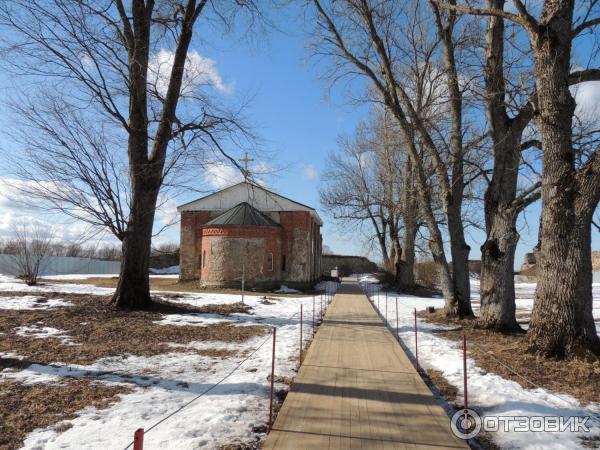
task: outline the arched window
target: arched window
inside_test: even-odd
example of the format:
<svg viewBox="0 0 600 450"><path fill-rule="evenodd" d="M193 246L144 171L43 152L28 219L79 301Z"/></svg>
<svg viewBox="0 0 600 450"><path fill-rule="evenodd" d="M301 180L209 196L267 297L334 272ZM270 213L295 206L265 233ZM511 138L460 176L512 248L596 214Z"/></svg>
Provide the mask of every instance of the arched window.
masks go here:
<svg viewBox="0 0 600 450"><path fill-rule="evenodd" d="M267 267L268 271L273 271L273 254L271 253L269 253L267 259Z"/></svg>
<svg viewBox="0 0 600 450"><path fill-rule="evenodd" d="M202 256L202 267L205 267L206 265L206 252L204 249Z"/></svg>
<svg viewBox="0 0 600 450"><path fill-rule="evenodd" d="M284 255L286 254L282 255L282 263L281 270L285 272L286 270L286 255Z"/></svg>

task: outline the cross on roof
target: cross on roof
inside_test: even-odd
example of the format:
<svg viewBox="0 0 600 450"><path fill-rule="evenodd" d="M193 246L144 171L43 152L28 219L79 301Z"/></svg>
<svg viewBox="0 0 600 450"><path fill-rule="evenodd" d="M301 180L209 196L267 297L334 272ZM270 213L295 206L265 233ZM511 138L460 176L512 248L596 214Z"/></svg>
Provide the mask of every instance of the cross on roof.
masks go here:
<svg viewBox="0 0 600 450"><path fill-rule="evenodd" d="M245 180L247 180L249 176L248 163L254 161L254 159L248 157L248 153L249 152L245 151L245 156L238 161L242 162L244 164L244 168L242 170Z"/></svg>

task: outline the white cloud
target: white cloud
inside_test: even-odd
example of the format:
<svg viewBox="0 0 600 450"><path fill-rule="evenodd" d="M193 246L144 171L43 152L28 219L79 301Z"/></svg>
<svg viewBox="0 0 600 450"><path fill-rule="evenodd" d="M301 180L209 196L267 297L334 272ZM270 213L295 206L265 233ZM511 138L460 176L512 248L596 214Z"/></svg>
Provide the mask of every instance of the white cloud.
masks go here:
<svg viewBox="0 0 600 450"><path fill-rule="evenodd" d="M44 228L58 241L65 241L77 242L93 236L93 242L115 243L116 239L107 231L92 227L83 221L79 221L61 214L36 207L36 203L21 201L23 195L18 188L32 188L39 185L34 181L0 177L0 238L10 239L15 237L15 230L25 225ZM60 185L48 183L54 189L59 189Z"/></svg>
<svg viewBox="0 0 600 450"><path fill-rule="evenodd" d="M571 90L577 105L575 112L576 116L580 118L584 122L590 125L596 125L600 124L600 81L591 81L589 82L580 83L572 88Z"/></svg>
<svg viewBox="0 0 600 450"><path fill-rule="evenodd" d="M232 93L234 88L233 83L225 83L218 71L214 60L204 57L194 50L188 53L184 73L182 88L182 96L189 96L202 86L210 86L220 92L228 94ZM148 76L149 82L152 86L156 86L157 91L164 96L166 93L174 60L174 52L162 48L159 52L151 56L148 69Z"/></svg>
<svg viewBox="0 0 600 450"><path fill-rule="evenodd" d="M308 165L304 165L303 169L304 173L304 177L309 180L313 180L314 179L318 176L318 172L314 165L310 164L306 164Z"/></svg>
<svg viewBox="0 0 600 450"><path fill-rule="evenodd" d="M206 182L212 187L220 190L243 181L244 178L240 170L230 165L223 163L215 163L207 167L205 177Z"/></svg>

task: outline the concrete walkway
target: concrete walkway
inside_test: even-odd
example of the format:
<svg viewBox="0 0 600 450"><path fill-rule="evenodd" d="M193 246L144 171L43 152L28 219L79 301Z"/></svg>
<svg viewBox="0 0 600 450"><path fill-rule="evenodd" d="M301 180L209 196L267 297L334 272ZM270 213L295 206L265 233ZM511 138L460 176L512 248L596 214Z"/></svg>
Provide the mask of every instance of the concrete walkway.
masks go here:
<svg viewBox="0 0 600 450"><path fill-rule="evenodd" d="M468 448L465 442L454 437L451 432L449 418L415 370L411 362L385 326L356 284L346 282L341 285L311 346L263 448L280 450L335 449L421 449Z"/></svg>

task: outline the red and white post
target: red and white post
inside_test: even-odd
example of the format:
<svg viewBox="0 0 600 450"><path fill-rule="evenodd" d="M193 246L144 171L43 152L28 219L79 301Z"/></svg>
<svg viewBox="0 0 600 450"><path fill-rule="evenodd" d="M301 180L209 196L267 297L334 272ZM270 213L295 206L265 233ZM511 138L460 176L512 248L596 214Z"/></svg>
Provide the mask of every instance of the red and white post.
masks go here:
<svg viewBox="0 0 600 450"><path fill-rule="evenodd" d="M388 302L386 297L385 306L385 320L386 326L388 325L388 321L387 317L388 313Z"/></svg>
<svg viewBox="0 0 600 450"><path fill-rule="evenodd" d="M468 398L467 365L467 350L466 335L467 334L463 333L463 375L464 381L463 379L464 385L464 420L466 425L468 418Z"/></svg>
<svg viewBox="0 0 600 450"><path fill-rule="evenodd" d="M323 293L321 293L320 296L320 318L322 322L323 316Z"/></svg>
<svg viewBox="0 0 600 450"><path fill-rule="evenodd" d="M302 355L303 345L302 347L303 341L303 306L301 303L300 314L300 332L299 353L299 365L301 364L302 360Z"/></svg>
<svg viewBox="0 0 600 450"><path fill-rule="evenodd" d="M417 311L415 307L414 310L414 322L415 342L415 352L416 370L419 371L418 349L418 339L417 318Z"/></svg>
<svg viewBox="0 0 600 450"><path fill-rule="evenodd" d="M399 319L398 302L398 298L396 295L395 299L396 317L396 338L398 341L399 337ZM386 292L386 298L387 296L387 290Z"/></svg>
<svg viewBox="0 0 600 450"><path fill-rule="evenodd" d="M276 328L273 328L272 355L272 366L271 370L270 389L269 417L269 422L268 426L269 432L272 428L273 422L273 405L274 383L274 378L275 360L276 338Z"/></svg>
<svg viewBox="0 0 600 450"><path fill-rule="evenodd" d="M141 429L136 430L134 434L133 449L134 450L143 450L144 432L144 428L139 428Z"/></svg>
<svg viewBox="0 0 600 450"><path fill-rule="evenodd" d="M315 296L313 293L313 297L312 314L312 332L314 338L315 332Z"/></svg>

